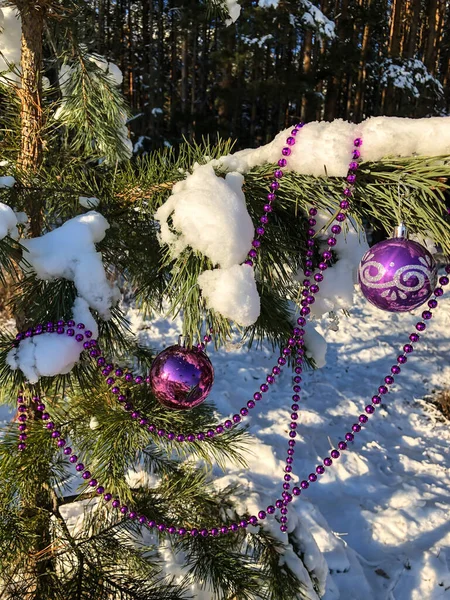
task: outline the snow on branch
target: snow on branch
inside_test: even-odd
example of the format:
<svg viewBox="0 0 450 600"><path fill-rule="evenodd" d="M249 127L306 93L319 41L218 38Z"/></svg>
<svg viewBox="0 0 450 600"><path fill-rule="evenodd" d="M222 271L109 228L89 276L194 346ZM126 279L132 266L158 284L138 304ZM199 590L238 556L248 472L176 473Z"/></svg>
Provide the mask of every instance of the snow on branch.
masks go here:
<svg viewBox="0 0 450 600"><path fill-rule="evenodd" d="M22 245L27 249L25 271L31 268L39 279L50 280L61 278L74 282L78 294L72 310L73 320L77 323L82 323L97 337L98 327L90 309L96 310L105 320L110 318L110 310L119 298L119 291L117 287L109 283L102 261L102 257L94 246L104 238L109 225L105 218L98 213L92 211L68 221L58 228L38 238L22 240ZM41 376L51 376L68 373L79 359L83 346L72 337L44 334L23 340L18 348L12 350L8 355L8 364L14 370L20 369L31 383L36 383Z"/></svg>
<svg viewBox="0 0 450 600"><path fill-rule="evenodd" d="M336 37L335 30L335 23L326 17L321 10L308 0L301 0L301 4L305 9L305 11L301 18L302 23L315 31L320 38L325 39L333 39Z"/></svg>
<svg viewBox="0 0 450 600"><path fill-rule="evenodd" d="M18 232L17 228L18 220L16 215L12 209L8 206L0 202L0 240L4 239L8 235L14 239L18 239Z"/></svg>
<svg viewBox="0 0 450 600"><path fill-rule="evenodd" d="M297 136L295 147L289 159L287 168L303 175L345 177L353 150L353 140L357 137L362 137L361 157L363 161L378 161L386 157L404 157L423 156L434 157L450 154L450 117L435 117L416 119L393 117L372 117L359 124L353 124L340 119L330 122L312 122L305 125ZM234 171L246 173L256 166L278 162L290 128L279 133L271 143L256 149L246 149L212 161L212 165L227 172Z"/></svg>
<svg viewBox="0 0 450 600"><path fill-rule="evenodd" d="M415 98L419 98L423 88L429 88L437 97L443 97L444 93L443 87L440 81L431 75L424 64L420 60L414 59L391 59L389 58L384 60L381 66L381 74L380 82L384 88L390 84L399 89L403 89Z"/></svg>

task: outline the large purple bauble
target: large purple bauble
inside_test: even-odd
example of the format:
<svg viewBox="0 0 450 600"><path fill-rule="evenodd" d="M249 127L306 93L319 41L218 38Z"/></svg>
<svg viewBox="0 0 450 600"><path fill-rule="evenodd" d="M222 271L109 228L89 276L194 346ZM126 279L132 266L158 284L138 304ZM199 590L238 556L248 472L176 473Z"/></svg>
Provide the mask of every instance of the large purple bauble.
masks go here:
<svg viewBox="0 0 450 600"><path fill-rule="evenodd" d="M180 410L189 410L201 404L209 394L214 380L214 369L209 359L205 353L195 348L186 348L178 345L174 345L161 352L155 359L152 365L150 373L152 391L161 404L169 409Z"/></svg>
<svg viewBox="0 0 450 600"><path fill-rule="evenodd" d="M360 263L358 275L362 291L367 300L379 308L391 312L405 312L410 311L425 303L432 293L435 287L437 279L437 269L434 259L427 249L418 243L404 238L391 238L375 245L365 254Z"/></svg>

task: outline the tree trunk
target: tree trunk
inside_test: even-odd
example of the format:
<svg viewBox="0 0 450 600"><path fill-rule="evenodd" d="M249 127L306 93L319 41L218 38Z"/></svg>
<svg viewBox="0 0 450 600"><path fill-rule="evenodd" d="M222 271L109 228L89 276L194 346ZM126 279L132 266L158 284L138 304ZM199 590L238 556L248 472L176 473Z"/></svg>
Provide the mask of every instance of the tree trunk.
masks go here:
<svg viewBox="0 0 450 600"><path fill-rule="evenodd" d="M401 33L401 28L402 22L401 20L403 8L403 0L394 0L392 7L391 19L390 28L390 36L388 52L390 57L400 57Z"/></svg>
<svg viewBox="0 0 450 600"><path fill-rule="evenodd" d="M183 136L187 136L188 118L188 65L189 55L188 51L189 35L189 27L185 23L184 30L184 34L182 40L181 73L181 100L182 122L182 132Z"/></svg>
<svg viewBox="0 0 450 600"><path fill-rule="evenodd" d="M43 124L42 103L42 42L44 26L44 17L45 9L34 2L24 2L19 5L24 7L20 10L22 22L22 54L21 58L22 82L20 91L21 103L21 145L20 166L27 171L37 171L42 163L43 154L41 133Z"/></svg>
<svg viewBox="0 0 450 600"><path fill-rule="evenodd" d="M304 81L309 88L311 80L312 62L311 58L312 54L312 46L313 34L311 29L305 30L304 38L302 67ZM308 109L310 91L308 88L302 97L301 112L301 120L306 121L310 112Z"/></svg>
<svg viewBox="0 0 450 600"><path fill-rule="evenodd" d="M21 59L22 79L20 91L21 107L21 150L19 160L19 167L26 173L33 173L38 171L41 166L43 159L42 129L43 125L42 98L42 67L44 20L46 9L45 4L40 4L35 0L22 0L16 3L21 15L22 23L22 50ZM33 237L41 236L42 222L42 215L40 203L34 197L28 203L27 212L31 222L30 231Z"/></svg>
<svg viewBox="0 0 450 600"><path fill-rule="evenodd" d="M403 4L404 0L394 0L392 7L390 26L390 36L388 49L389 57L394 58L398 58L400 55L401 39L401 19L403 8ZM390 82L387 87L383 90L382 101L382 109L384 114L391 117L395 112L395 88Z"/></svg>
<svg viewBox="0 0 450 600"><path fill-rule="evenodd" d="M42 66L44 21L46 13L46 0L18 0L16 5L20 12L22 24L22 37L21 62L22 76L20 92L21 106L21 153L19 159L19 165L25 175L37 172L41 166L43 159L42 130L43 124L42 101ZM50 581L54 576L54 565L50 550L51 546L50 520L52 504L49 492L44 483L47 478L45 473L40 472L36 477L33 493L22 499L23 510L30 522L34 522L34 545L29 557L28 572L34 576L34 584L28 591L22 600L39 600L48 597L47 591ZM27 213L30 219L30 235L37 238L42 232L42 209L40 200L31 194L27 202ZM15 314L18 329L22 330L28 326L25 315ZM27 416L29 420L41 422L40 414L30 405Z"/></svg>
<svg viewBox="0 0 450 600"><path fill-rule="evenodd" d="M191 141L194 135L196 122L197 86L197 79L196 72L198 61L198 24L195 20L192 26L192 46L191 69L191 97L190 108L189 131Z"/></svg>
<svg viewBox="0 0 450 600"><path fill-rule="evenodd" d="M102 54L104 52L105 40L105 0L99 0L98 9L98 21L97 44L98 53Z"/></svg>
<svg viewBox="0 0 450 600"><path fill-rule="evenodd" d="M436 15L438 7L438 3L437 0L429 0L428 11L428 22L426 43L424 55L424 63L428 71L433 74L435 70L435 62L434 55L435 57L436 35L437 31L436 30Z"/></svg>
<svg viewBox="0 0 450 600"><path fill-rule="evenodd" d="M420 18L421 0L413 0L410 9L410 23L409 30L408 39L404 54L405 58L413 58L415 54L416 50L417 37L418 29Z"/></svg>
<svg viewBox="0 0 450 600"><path fill-rule="evenodd" d="M177 85L179 77L178 78L177 57L177 38L176 15L175 11L172 11L171 36L170 44L171 48L171 60L170 83L170 128L171 132L176 133L177 131L176 114L177 110ZM158 66L159 74L161 74L162 66L158 60ZM158 28L158 38L160 34L159 27ZM158 39L158 43L160 43Z"/></svg>

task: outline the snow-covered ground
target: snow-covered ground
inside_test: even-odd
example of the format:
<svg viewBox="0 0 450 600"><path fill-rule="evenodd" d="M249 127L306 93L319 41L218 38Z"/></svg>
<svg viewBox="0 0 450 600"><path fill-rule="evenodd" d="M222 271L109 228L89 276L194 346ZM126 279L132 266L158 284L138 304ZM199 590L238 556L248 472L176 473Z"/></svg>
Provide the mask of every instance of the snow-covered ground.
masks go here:
<svg viewBox="0 0 450 600"><path fill-rule="evenodd" d="M424 409L423 396L450 385L450 302L448 298L442 301L431 322L383 405L350 447L326 474L290 505L290 527L301 541L306 559L326 588L325 600L433 600L450 598L450 427L431 408ZM321 370L305 372L294 468L302 480L342 437L383 381L418 317L385 313L368 304L359 293L349 318L341 316L340 331L326 330L328 320L321 321L321 329L328 341L327 365ZM286 454L286 425L290 411L290 377L287 371L251 414L250 431L255 438L249 458L250 471L230 466L227 474L217 472L217 486L238 480L248 489L240 503L253 511L257 505L264 508L279 496L283 465ZM223 416L236 412L257 389L275 358L269 348L248 350L231 347L210 354L217 375L211 398ZM131 308L129 314L132 325L141 341L160 349L176 342L180 326L161 318L144 323L137 312ZM166 548L165 554L173 570L181 572ZM207 600L211 594L192 589L198 599ZM7 419L6 409L0 407L0 419ZM287 557L289 564L296 568L295 562Z"/></svg>
<svg viewBox="0 0 450 600"><path fill-rule="evenodd" d="M420 400L430 391L450 387L450 297L441 302L433 320L403 369L385 402L339 460L290 507L301 517L291 513L291 526L303 524L299 532L318 573L322 572L324 556L330 572L325 600L432 600L450 597L450 426ZM339 332L327 330L327 318L320 323L328 342L327 365L321 370L305 372L294 469L303 480L350 428L393 365L421 313L400 315L379 311L358 294L349 319L342 315ZM255 437L249 462L252 473L231 467L226 476L218 480L218 485L237 479L249 487L248 508L264 507L279 496L283 465L286 454L286 425L290 411L290 377L287 371L259 405L259 412L251 412L250 431ZM252 395L264 378L264 373L275 361L270 348L261 350L229 349L210 353L217 377L211 396L222 416L236 412ZM137 312L130 311L131 321L141 340L161 349L175 342L179 331L176 325L163 319L153 321L149 329L141 330L143 324ZM306 533L308 528L323 554L317 554Z"/></svg>

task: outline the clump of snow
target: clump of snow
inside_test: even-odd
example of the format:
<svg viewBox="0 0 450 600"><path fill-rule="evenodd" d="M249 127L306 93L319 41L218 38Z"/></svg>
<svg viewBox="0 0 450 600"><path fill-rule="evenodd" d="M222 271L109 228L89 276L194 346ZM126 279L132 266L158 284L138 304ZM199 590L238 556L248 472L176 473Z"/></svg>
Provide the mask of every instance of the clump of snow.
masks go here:
<svg viewBox="0 0 450 600"><path fill-rule="evenodd" d="M227 318L244 327L254 324L260 315L260 298L257 291L253 267L245 265L234 265L228 268L204 271L198 278L198 283L201 289L208 308L214 310Z"/></svg>
<svg viewBox="0 0 450 600"><path fill-rule="evenodd" d="M121 86L123 82L123 75L121 69L115 64L107 60L102 56L95 54L89 54L87 58L93 62L109 76L117 86Z"/></svg>
<svg viewBox="0 0 450 600"><path fill-rule="evenodd" d="M213 263L225 268L243 262L251 245L254 233L253 225L247 210L242 187L244 179L240 173L229 173L224 180L216 175L211 165L203 165L195 168L193 173L184 180L175 184L171 197L155 212L155 219L161 223L160 239L162 243L168 244L174 257L178 257L188 246L208 257ZM172 233L169 222L170 217L176 233Z"/></svg>
<svg viewBox="0 0 450 600"><path fill-rule="evenodd" d="M301 19L304 24L312 28L321 39L333 39L336 37L335 30L335 23L327 18L322 11L308 0L301 0L301 3L305 9L305 11Z"/></svg>
<svg viewBox="0 0 450 600"><path fill-rule="evenodd" d="M118 129L119 138L120 138L123 144L126 153L124 158L127 159L131 158L133 155L133 144L129 136L129 131L127 125L127 117L124 113L121 117L121 123ZM99 146L103 151L107 150L103 148L103 146L99 142Z"/></svg>
<svg viewBox="0 0 450 600"><path fill-rule="evenodd" d="M11 188L15 185L16 181L14 177L10 176L3 176L1 177L0 178L0 189L3 188Z"/></svg>
<svg viewBox="0 0 450 600"><path fill-rule="evenodd" d="M99 213L92 211L66 222L60 227L38 238L23 240L23 245L27 249L26 260L40 279L45 280L64 278L74 282L79 296L85 299L89 306L97 311L105 319L110 318L110 308L116 301L118 297L118 289L108 282L100 253L96 251L95 244L101 241L104 237L109 225L106 219Z"/></svg>
<svg viewBox="0 0 450 600"><path fill-rule="evenodd" d="M237 0L225 0L225 6L227 9L229 14L229 18L225 21L227 26L233 24L240 17L241 7Z"/></svg>
<svg viewBox="0 0 450 600"><path fill-rule="evenodd" d="M388 156L402 157L421 156L435 157L450 154L450 117L436 117L415 119L396 117L372 117L359 124L352 124L339 119L332 122L312 122L305 125L297 135L286 170L292 170L298 173L307 175L344 177L347 173L353 150L353 141L357 136L362 138L361 155L362 161L377 161ZM213 166L229 171L248 172L254 167L270 163L275 164L279 159L287 138L290 134L291 128L279 133L271 143L256 149L247 149L222 157L211 162Z"/></svg>
<svg viewBox="0 0 450 600"><path fill-rule="evenodd" d="M426 232L426 234L413 233L409 235L409 239L417 242L426 248L432 255L437 253L438 251L436 244L431 232Z"/></svg>
<svg viewBox="0 0 450 600"><path fill-rule="evenodd" d="M0 72L7 71L15 65L16 70L20 67L21 57L21 21L18 11L12 7L2 7L0 10ZM11 71L3 76L6 80L18 82L17 72Z"/></svg>
<svg viewBox="0 0 450 600"><path fill-rule="evenodd" d="M431 88L437 96L444 97L444 90L440 81L432 76L428 71L424 63L417 59L391 59L389 58L384 60L381 66L381 73L380 84L384 87L390 84L397 88L406 90L409 94L415 98L419 98L424 87Z"/></svg>
<svg viewBox="0 0 450 600"><path fill-rule="evenodd" d="M14 239L18 239L18 232L17 228L18 220L16 215L12 209L8 206L0 202L0 241L8 235Z"/></svg>
<svg viewBox="0 0 450 600"><path fill-rule="evenodd" d="M247 36L241 36L241 40L249 45L258 45L260 48L264 46L269 40L273 39L273 35L272 34L268 34L260 38L251 38Z"/></svg>
<svg viewBox="0 0 450 600"><path fill-rule="evenodd" d="M79 204L85 208L96 208L99 204L100 203L99 199L98 199L94 197L88 197L80 196L79 199Z"/></svg>
<svg viewBox="0 0 450 600"><path fill-rule="evenodd" d="M98 420L97 417L93 416L92 416L90 420L89 427L93 430L97 429L99 426L100 425Z"/></svg>
<svg viewBox="0 0 450 600"><path fill-rule="evenodd" d="M364 233L351 218L346 220L348 226L337 238L337 242L334 248L337 260L334 264L327 269L323 281L319 283L320 292L317 294L315 302L310 307L312 317L320 317L329 312L344 309L348 309L353 305L355 286L357 282L357 270L362 257L367 251L369 247ZM315 228L317 232L324 231L317 238L325 250L327 246L326 241L328 237L326 227L332 216L330 212L319 211L316 217L317 224ZM304 274L301 269L296 277L300 281L304 280Z"/></svg>
<svg viewBox="0 0 450 600"><path fill-rule="evenodd" d="M305 328L305 333L304 338L307 357L313 359L316 367L320 369L326 365L327 343L325 339L310 322L307 322Z"/></svg>
<svg viewBox="0 0 450 600"><path fill-rule="evenodd" d="M18 348L11 349L7 357L7 363L13 371L20 369L31 384L37 383L40 377L46 376L51 377L61 374L67 374L72 370L75 364L79 361L83 346L71 337L52 334L44 334L22 340ZM95 339L98 335L98 326L91 313L87 302L82 298L76 298L73 309L73 319L78 323L83 322L93 333Z"/></svg>

